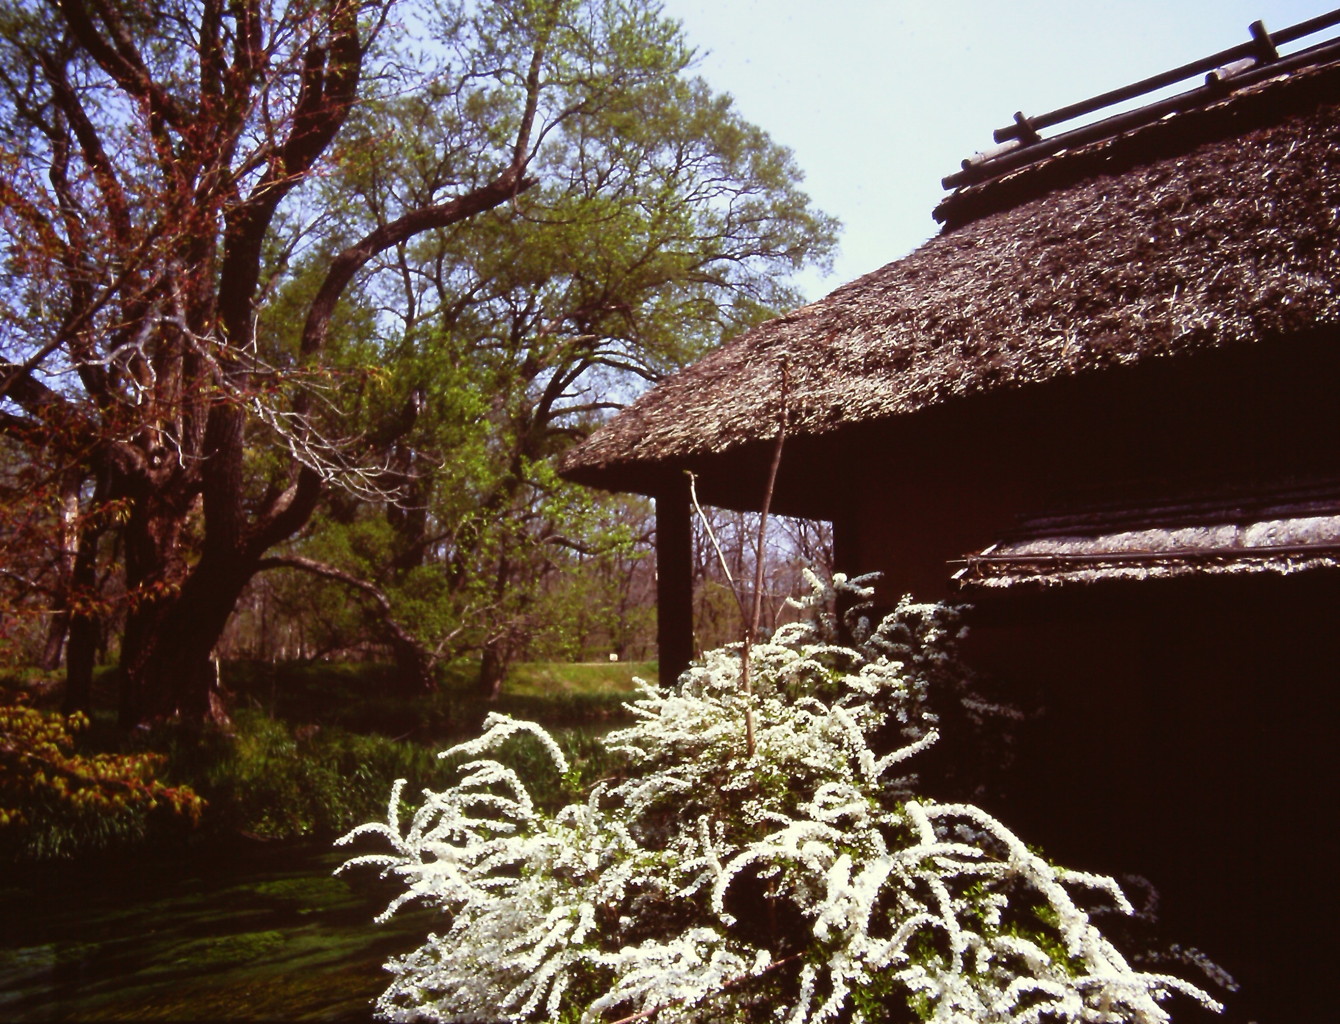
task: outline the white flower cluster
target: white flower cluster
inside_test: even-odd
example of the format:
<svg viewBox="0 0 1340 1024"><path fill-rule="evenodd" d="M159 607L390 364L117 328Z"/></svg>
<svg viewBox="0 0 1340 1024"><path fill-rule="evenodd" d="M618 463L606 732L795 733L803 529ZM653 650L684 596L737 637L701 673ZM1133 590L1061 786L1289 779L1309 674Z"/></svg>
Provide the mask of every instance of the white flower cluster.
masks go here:
<svg viewBox="0 0 1340 1024"><path fill-rule="evenodd" d="M1132 910L1114 881L1052 866L979 807L913 798L903 763L937 739L921 673L898 654L934 660L953 638L933 606L906 605L851 648L834 643L831 620L788 627L751 650L754 693L740 693L740 649L713 650L669 694L644 685L635 724L606 738L627 760L626 777L597 784L587 798L550 815L536 808L516 772L485 756L518 730L539 736L560 775L568 770L558 746L537 726L491 715L483 736L446 754L472 756L451 788L429 793L406 827L398 819L401 785L393 790L387 822L363 825L340 841L371 832L388 840L391 852L355 857L345 865L373 864L403 880L406 889L382 916L415 899L446 911L446 931L388 966L396 977L377 1005L385 1019L456 1021L772 1021L783 1022L924 1020L950 1022L1168 1021L1167 997L1179 992L1217 1010L1210 995L1180 978L1137 970L1093 924L1095 909ZM756 752L746 756L744 716L747 699L755 714ZM897 736L895 749L872 748L873 736Z"/></svg>

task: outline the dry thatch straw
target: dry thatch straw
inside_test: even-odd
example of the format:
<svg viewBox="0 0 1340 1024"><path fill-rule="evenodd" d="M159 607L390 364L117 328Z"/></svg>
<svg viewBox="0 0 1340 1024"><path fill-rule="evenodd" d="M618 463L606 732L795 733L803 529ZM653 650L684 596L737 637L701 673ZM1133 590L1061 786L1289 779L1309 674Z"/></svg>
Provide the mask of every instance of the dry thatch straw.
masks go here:
<svg viewBox="0 0 1340 1024"><path fill-rule="evenodd" d="M836 290L826 298L749 331L653 389L565 457L561 471L573 479L607 487L644 486L648 468L711 456L771 437L775 427L774 379L779 358L790 362L790 432L799 437L905 414L966 397L1188 352L1271 342L1295 332L1340 321L1340 66L1328 65L1267 80L1204 108L1177 115L954 194L937 211L947 230L908 256Z"/></svg>

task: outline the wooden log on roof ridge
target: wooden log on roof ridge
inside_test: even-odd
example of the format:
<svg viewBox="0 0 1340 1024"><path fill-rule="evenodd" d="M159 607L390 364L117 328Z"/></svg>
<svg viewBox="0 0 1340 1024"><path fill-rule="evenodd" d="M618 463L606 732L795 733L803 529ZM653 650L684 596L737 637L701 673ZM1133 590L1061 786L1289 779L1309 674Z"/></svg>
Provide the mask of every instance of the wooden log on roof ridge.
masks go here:
<svg viewBox="0 0 1340 1024"><path fill-rule="evenodd" d="M963 160L960 166L965 170L995 160L1022 147L1023 143L1018 140L1011 140L1004 143L982 150Z"/></svg>
<svg viewBox="0 0 1340 1024"><path fill-rule="evenodd" d="M941 179L942 187L947 190L981 183L1061 151L1104 139L1158 120L1168 114L1188 111L1223 99L1225 83L1214 82L1174 95L1133 110L1123 112L1041 140L989 160L975 163ZM1320 65L1340 58L1340 37L1327 42L1235 76L1229 80L1234 89L1242 88L1262 79L1312 65Z"/></svg>
<svg viewBox="0 0 1340 1024"><path fill-rule="evenodd" d="M1206 74L1205 81L1206 86L1213 86L1229 81L1257 68L1260 63L1255 56L1249 56L1216 68Z"/></svg>
<svg viewBox="0 0 1340 1024"><path fill-rule="evenodd" d="M1291 42L1340 23L1340 8L1272 34L1267 32L1262 21L1255 22L1248 28L1254 38L1249 41L1159 74L1037 116L1022 118L1017 114L1014 122L992 133L996 143L1025 137L1030 129L1034 132L1212 71L1221 66L1245 57L1253 57L1264 61L1278 58L1277 46Z"/></svg>
<svg viewBox="0 0 1340 1024"><path fill-rule="evenodd" d="M1258 20L1249 25L1249 31L1252 36L1257 51L1255 55L1261 62L1266 63L1278 60L1279 56L1276 42L1266 28L1262 20Z"/></svg>

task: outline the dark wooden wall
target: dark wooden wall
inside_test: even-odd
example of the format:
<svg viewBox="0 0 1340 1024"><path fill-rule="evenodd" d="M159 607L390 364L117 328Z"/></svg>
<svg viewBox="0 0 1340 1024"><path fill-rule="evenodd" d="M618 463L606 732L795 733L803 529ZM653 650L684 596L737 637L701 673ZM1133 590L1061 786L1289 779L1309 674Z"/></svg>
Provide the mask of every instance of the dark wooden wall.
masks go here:
<svg viewBox="0 0 1340 1024"><path fill-rule="evenodd" d="M1334 625L1340 590L1337 574L1311 573L1295 577L1209 578L1036 594L976 605L968 660L1041 714L1020 729L1000 813L1061 863L1117 874L1143 874L1159 888L1166 936L1205 950L1236 975L1245 987L1230 1020L1324 1020L1331 1000L1321 983L1337 950L1334 920L1338 902L1325 878L1340 859L1340 831L1332 821L1340 805L1340 698L1340 632Z"/></svg>
<svg viewBox="0 0 1340 1024"><path fill-rule="evenodd" d="M1043 592L1023 590L977 595L968 659L1007 694L1041 710L1021 731L996 811L1059 861L1080 868L1147 876L1160 889L1167 936L1207 951L1245 983L1227 1020L1320 1020L1334 1012L1321 982L1339 948L1332 918L1340 907L1325 878L1339 860L1340 762L1336 693L1340 691L1340 572L1323 570L1295 575L1107 582ZM849 481L838 507L841 569L884 572L886 603L907 591L923 599L954 598L949 561L1001 538L1023 514L1094 500L1136 503L1152 495L1271 486L1282 481L1340 477L1340 347L1333 336L1318 335L1278 347L1179 359L944 408L905 421L855 430L841 470L833 453L811 455L812 464Z"/></svg>

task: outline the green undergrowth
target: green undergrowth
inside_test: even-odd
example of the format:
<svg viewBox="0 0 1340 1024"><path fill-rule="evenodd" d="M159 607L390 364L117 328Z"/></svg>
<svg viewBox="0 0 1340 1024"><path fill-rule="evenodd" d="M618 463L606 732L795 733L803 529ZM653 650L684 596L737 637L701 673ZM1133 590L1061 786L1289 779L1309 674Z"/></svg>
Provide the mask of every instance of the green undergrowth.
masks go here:
<svg viewBox="0 0 1340 1024"><path fill-rule="evenodd" d="M0 859L47 860L139 845L200 844L240 834L262 839L334 836L367 819L386 815L385 797L395 779L406 778L405 799L412 804L424 788L440 788L447 769L436 753L477 733L489 711L543 722L556 734L575 769L566 783L588 784L607 770L606 757L596 738L610 727L629 721L622 703L632 696L633 676L654 676L655 664L517 665L495 701L478 694L472 665L456 664L441 671L431 692L406 692L387 665L279 665L240 663L223 665L223 682L233 705L231 730L198 735L167 727L125 735L115 725L113 677L100 674L94 697L100 707L77 742L87 751L152 751L168 755L159 777L173 785L189 785L208 802L198 827L162 814L34 827L19 844L0 841ZM537 804L564 800L541 750L525 737L518 739L514 760L524 775L534 774ZM19 684L45 707L59 707L57 678L27 674Z"/></svg>
<svg viewBox="0 0 1340 1024"><path fill-rule="evenodd" d="M439 771L434 751L426 745L332 727L293 725L253 708L236 711L232 735L220 733L193 738L171 731L153 740L168 753L168 771L187 781L209 801L202 826L207 833L241 833L265 839L328 834L383 802L375 788L384 779L406 778L413 789L427 784Z"/></svg>
<svg viewBox="0 0 1340 1024"><path fill-rule="evenodd" d="M260 712L243 710L236 715L232 737L219 735L192 744L169 738L169 771L187 781L210 802L204 823L209 832L241 833L264 839L336 835L375 814L386 814L386 796L391 782L404 778L407 803L417 803L422 790L440 786L448 770L437 755L441 744L399 740L376 734L361 734L337 727L293 727ZM598 778L604 768L603 751L590 731L574 729L558 731L558 740L576 768L578 780ZM535 797L540 804L563 800L560 784L545 767L546 759L538 744L519 740L514 756L524 777L533 775L540 788Z"/></svg>
<svg viewBox="0 0 1340 1024"><path fill-rule="evenodd" d="M559 728L583 728L614 724L626 718L623 704L634 691L633 677L655 678L655 663L523 663L513 666L497 698L489 701L478 690L473 662L457 662L438 669L435 688L430 691L405 691L391 666L372 664L275 665L263 663L233 663L224 666L224 682L238 705L262 709L271 716L290 723L342 728L361 733L431 742L453 741L476 734L489 711L534 719Z"/></svg>

